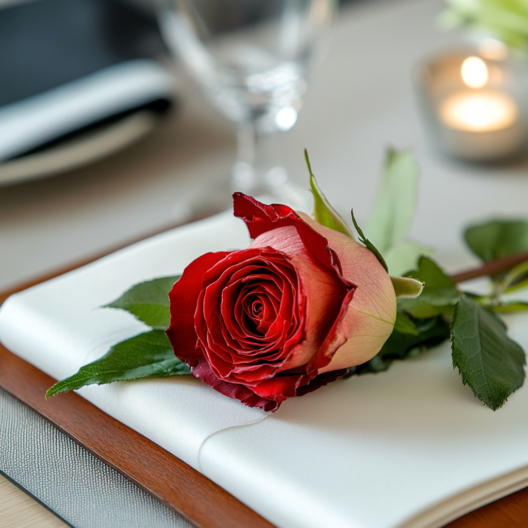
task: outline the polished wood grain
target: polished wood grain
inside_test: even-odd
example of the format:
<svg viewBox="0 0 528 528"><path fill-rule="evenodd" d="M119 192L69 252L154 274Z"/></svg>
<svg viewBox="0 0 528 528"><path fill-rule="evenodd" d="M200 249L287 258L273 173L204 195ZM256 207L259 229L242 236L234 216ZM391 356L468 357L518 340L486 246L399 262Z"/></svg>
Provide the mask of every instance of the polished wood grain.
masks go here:
<svg viewBox="0 0 528 528"><path fill-rule="evenodd" d="M0 345L0 386L26 404L87 450L166 505L180 513L199 528L273 528L273 525L204 476L159 446L105 413L74 393L59 394L46 402L44 398L45 391L56 381L33 366L14 355ZM445 528L528 528L528 487L474 511L448 524ZM27 284L13 291L0 294L0 305L11 294L59 275L68 270L53 274Z"/></svg>
<svg viewBox="0 0 528 528"><path fill-rule="evenodd" d="M68 525L42 505L40 504L30 496L0 474L0 528L66 528Z"/></svg>

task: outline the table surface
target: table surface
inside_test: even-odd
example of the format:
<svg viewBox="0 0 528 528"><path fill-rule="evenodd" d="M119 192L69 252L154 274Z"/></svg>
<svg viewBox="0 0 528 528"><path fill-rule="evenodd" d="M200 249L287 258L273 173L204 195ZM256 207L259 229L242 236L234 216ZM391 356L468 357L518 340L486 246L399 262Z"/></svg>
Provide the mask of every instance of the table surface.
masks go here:
<svg viewBox="0 0 528 528"><path fill-rule="evenodd" d="M180 109L147 138L106 160L50 178L0 189L0 290L5 290L29 279L87 259L145 235L175 221L175 202L194 190L229 174L235 156L235 140L233 127L207 104L185 75L179 75ZM348 208L350 200L339 191L345 189L349 197L361 171L376 176L384 147L391 142L399 146L399 137L386 135L364 146L370 155L357 158L358 145L350 145L350 130L392 113L412 98L411 72L418 59L459 39L455 34L438 32L434 26L434 18L442 8L442 0L374 0L345 8L340 15L327 59L313 77L296 125L288 132L280 135L278 156L295 180L305 185L307 181L302 149L308 148L326 193L342 208ZM361 191L368 198L376 181L372 176ZM367 205L355 204L359 214L363 214Z"/></svg>
<svg viewBox="0 0 528 528"><path fill-rule="evenodd" d="M63 528L68 525L7 479L0 474L0 527L34 528Z"/></svg>
<svg viewBox="0 0 528 528"><path fill-rule="evenodd" d="M460 34L439 32L435 27L435 18L445 4L440 0L379 0L346 7L339 17L328 58L312 80L297 124L277 142L279 159L297 182L306 184L306 174L302 152L307 147L320 182L330 200L345 214L353 201L358 218L365 218L373 197L384 147L390 144L400 147L413 146L424 169L421 201L413 233L414 237L427 243L432 223L425 218L437 218L444 206L440 197L447 196L449 184L460 182L459 194L478 189L481 174L491 186L486 195L474 199L471 207L487 214L507 211L513 214L526 212L526 205L518 198L508 200L514 185L521 195L528 196L527 162L502 167L486 168L457 164L438 155L429 146L416 112L412 82L413 69L425 56L461 42ZM234 134L229 124L207 105L187 77L178 70L181 108L146 139L101 162L51 178L0 189L0 290L5 290L30 279L103 253L176 222L175 202L229 173L235 150ZM450 205L452 216L442 219L442 228L435 231L435 243L448 266L471 261L469 256L460 257L460 247L452 242L467 217L455 200ZM6 511L18 511L18 526L36 514L23 502L9 501L5 498L14 491L4 483L0 487L0 520Z"/></svg>

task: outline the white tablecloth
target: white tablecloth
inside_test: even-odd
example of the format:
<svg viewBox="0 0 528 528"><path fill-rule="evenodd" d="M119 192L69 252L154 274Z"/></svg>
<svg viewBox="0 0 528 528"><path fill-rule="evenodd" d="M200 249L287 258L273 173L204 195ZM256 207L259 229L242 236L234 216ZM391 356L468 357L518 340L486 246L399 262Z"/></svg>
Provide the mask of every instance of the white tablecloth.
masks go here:
<svg viewBox="0 0 528 528"><path fill-rule="evenodd" d="M373 0L345 6L338 19L327 59L309 82L309 88L298 121L291 131L278 135L279 158L297 182L307 185L303 148L309 149L314 167L327 195L343 214L348 215L352 201L359 219L364 219L372 200L384 148L390 143L399 147L414 146L424 170L421 208L416 226L417 235L423 235L420 226L427 213L437 218L446 205L437 199L439 189L449 184L477 186L482 178L478 169L450 165L447 161L436 157L428 148L414 107L411 73L416 62L426 55L460 40L458 34L437 31L433 20L444 4L442 0ZM100 254L174 222L174 203L198 187L208 185L229 173L235 154L234 134L230 124L204 102L195 86L179 72L181 106L178 113L147 139L104 161L55 177L0 190L0 289ZM524 167L488 170L486 179L495 179L498 187L503 179L524 180L519 175ZM442 229L443 243L454 238L462 210ZM371 126L378 118L394 115L391 126L373 131Z"/></svg>

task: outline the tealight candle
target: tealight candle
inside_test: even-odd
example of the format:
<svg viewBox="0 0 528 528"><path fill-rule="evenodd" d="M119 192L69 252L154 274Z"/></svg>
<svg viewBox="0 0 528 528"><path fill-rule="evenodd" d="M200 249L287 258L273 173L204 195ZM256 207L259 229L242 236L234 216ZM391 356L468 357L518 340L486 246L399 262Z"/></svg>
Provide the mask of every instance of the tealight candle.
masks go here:
<svg viewBox="0 0 528 528"><path fill-rule="evenodd" d="M478 93L462 92L449 97L441 105L439 111L440 117L446 125L456 129L471 132L491 132L507 128L513 125L518 117L517 107L511 98L497 92L486 92Z"/></svg>
<svg viewBox="0 0 528 528"><path fill-rule="evenodd" d="M525 144L525 134L521 110L518 103L512 93L508 93L505 82L511 78L502 59L486 61L476 55L468 56L459 54L439 58L421 70L422 74L421 78L426 112L435 134L436 143L446 152L456 157L476 161L490 161L508 157L518 152Z"/></svg>
<svg viewBox="0 0 528 528"><path fill-rule="evenodd" d="M467 87L475 90L456 93L445 100L441 105L439 111L440 117L446 125L456 129L471 132L490 132L500 130L512 126L518 118L517 107L511 98L499 92L489 91L474 91L485 87L489 81L489 75L488 68L481 58L473 56L464 60L461 67L461 76L464 83Z"/></svg>

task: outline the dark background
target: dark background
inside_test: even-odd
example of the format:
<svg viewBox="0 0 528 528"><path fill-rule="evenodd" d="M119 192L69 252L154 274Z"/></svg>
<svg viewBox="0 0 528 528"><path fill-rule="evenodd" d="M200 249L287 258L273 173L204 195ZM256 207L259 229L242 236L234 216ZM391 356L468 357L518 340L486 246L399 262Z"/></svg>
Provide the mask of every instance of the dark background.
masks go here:
<svg viewBox="0 0 528 528"><path fill-rule="evenodd" d="M117 63L132 59L155 56L164 50L164 45L160 37L154 15L138 0L38 0L12 4L0 8L0 99L0 107L40 93ZM345 3L376 0L341 0Z"/></svg>

